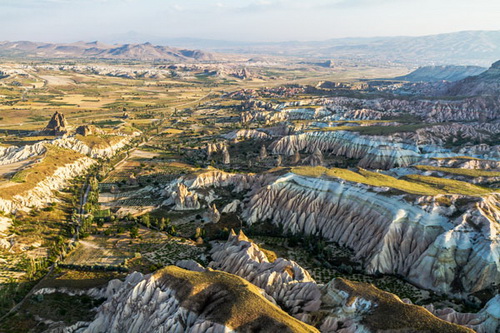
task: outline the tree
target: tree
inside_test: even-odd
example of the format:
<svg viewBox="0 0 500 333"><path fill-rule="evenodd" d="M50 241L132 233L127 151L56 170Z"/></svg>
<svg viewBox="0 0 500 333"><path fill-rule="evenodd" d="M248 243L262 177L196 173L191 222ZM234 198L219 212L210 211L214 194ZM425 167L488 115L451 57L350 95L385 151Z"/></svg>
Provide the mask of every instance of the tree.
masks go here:
<svg viewBox="0 0 500 333"><path fill-rule="evenodd" d="M139 234L139 228L137 226L133 226L130 230L130 237L133 239L137 238Z"/></svg>
<svg viewBox="0 0 500 333"><path fill-rule="evenodd" d="M159 230L164 230L166 227L166 221L164 217L162 217L160 221L158 226Z"/></svg>
<svg viewBox="0 0 500 333"><path fill-rule="evenodd" d="M145 214L142 218L142 221L147 228L150 228L151 227L151 223L149 214Z"/></svg>

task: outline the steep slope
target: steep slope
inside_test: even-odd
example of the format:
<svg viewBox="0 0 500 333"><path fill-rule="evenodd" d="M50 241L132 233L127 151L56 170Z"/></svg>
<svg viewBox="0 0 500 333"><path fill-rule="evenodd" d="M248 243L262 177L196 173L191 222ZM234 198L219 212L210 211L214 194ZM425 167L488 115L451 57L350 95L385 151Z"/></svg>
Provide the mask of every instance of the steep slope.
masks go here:
<svg viewBox="0 0 500 333"><path fill-rule="evenodd" d="M476 76L472 76L456 82L445 90L444 95L457 96L498 96L500 93L500 60L491 65L491 67L486 71Z"/></svg>
<svg viewBox="0 0 500 333"><path fill-rule="evenodd" d="M271 263L264 251L246 237L241 231L239 235L232 232L227 242L220 243L211 250L213 260L210 265L239 276L264 289L287 312L305 322L319 327L322 332L412 332L416 331L437 332L473 332L460 324L482 333L498 332L500 314L498 310L500 303L500 296L493 297L479 313L461 313L448 309L436 310L431 304L425 308L413 305L407 300L403 301L396 296L365 283L351 281L337 277L325 285L318 284L310 277L308 272L296 263L279 257ZM445 320L440 320L434 316Z"/></svg>
<svg viewBox="0 0 500 333"><path fill-rule="evenodd" d="M397 77L395 79L406 81L415 82L432 82L445 80L446 81L457 81L466 78L466 77L478 75L486 70L486 68L477 66L457 66L450 65L446 66L427 66L421 67L410 73L406 75Z"/></svg>
<svg viewBox="0 0 500 333"><path fill-rule="evenodd" d="M218 271L190 271L174 266L170 266L138 279L134 278L127 281L98 309L98 314L94 321L88 324L80 323L72 329L68 328L68 332L184 332L225 332L229 331L244 332L318 332L316 329L288 315L264 297L261 290L238 276Z"/></svg>
<svg viewBox="0 0 500 333"><path fill-rule="evenodd" d="M269 220L276 225L281 225L288 232L319 236L353 249L358 259L363 259L366 272L398 274L406 277L412 282L425 288L450 293L461 291L475 292L490 287L500 278L498 227L497 222L500 218L500 207L498 195L486 196L478 200L467 196L450 196L450 200L461 200L470 203L464 214L455 219L449 218L453 211L438 204L438 196L417 196L412 201L411 196L403 198L396 195L384 195L384 185L373 187L358 183L347 182L341 178L330 180L287 174L254 192L244 213L244 218L250 223Z"/></svg>

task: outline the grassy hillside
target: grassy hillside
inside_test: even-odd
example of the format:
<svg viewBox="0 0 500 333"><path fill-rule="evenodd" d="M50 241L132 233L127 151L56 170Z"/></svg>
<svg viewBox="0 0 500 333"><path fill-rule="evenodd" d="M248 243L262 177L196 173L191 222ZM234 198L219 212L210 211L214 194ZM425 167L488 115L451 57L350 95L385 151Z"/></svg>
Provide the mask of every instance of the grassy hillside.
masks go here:
<svg viewBox="0 0 500 333"><path fill-rule="evenodd" d="M185 270L175 266L169 266L155 273L158 279L177 291L177 297L183 300L183 306L198 313L202 312L206 319L226 325L238 331L251 332L265 331L288 332L318 332L318 330L292 317L270 302L261 295L262 291L251 283L235 275L219 271L197 272Z"/></svg>
<svg viewBox="0 0 500 333"><path fill-rule="evenodd" d="M481 196L491 194L494 190L478 186L465 182L455 180L433 177L417 175L410 175L399 179L383 174L362 169L357 172L346 169L337 168L313 167L304 166L302 167L296 167L292 168L292 172L300 175L311 177L317 177L324 176L343 179L349 181L377 187L388 187L411 194L424 195L457 194L473 196Z"/></svg>

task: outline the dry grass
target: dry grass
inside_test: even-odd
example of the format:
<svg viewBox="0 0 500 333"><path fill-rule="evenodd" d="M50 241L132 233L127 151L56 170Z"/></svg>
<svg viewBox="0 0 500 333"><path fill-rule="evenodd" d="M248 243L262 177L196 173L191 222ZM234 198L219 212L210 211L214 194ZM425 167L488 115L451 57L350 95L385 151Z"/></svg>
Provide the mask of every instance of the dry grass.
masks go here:
<svg viewBox="0 0 500 333"><path fill-rule="evenodd" d="M16 195L21 194L34 188L39 183L43 181L48 177L53 175L58 168L75 162L79 159L84 157L84 155L69 149L60 148L52 145L46 144L47 151L38 162L31 164L29 168L19 171L13 176L12 181L3 185L0 192L0 197L4 199L10 199Z"/></svg>
<svg viewBox="0 0 500 333"><path fill-rule="evenodd" d="M106 148L115 144L119 142L124 138L119 136L103 135L87 135L89 136L76 135L76 138L92 149L97 148Z"/></svg>
<svg viewBox="0 0 500 333"><path fill-rule="evenodd" d="M403 178L399 179L383 174L362 169L357 172L346 169L337 168L311 167L303 166L305 167L296 167L292 168L292 172L302 176L313 177L327 176L327 177L343 179L352 182L360 183L377 187L388 187L412 194L423 195L457 194L473 196L482 196L490 194L496 190L481 187L465 182L455 180L417 175L410 175Z"/></svg>
<svg viewBox="0 0 500 333"><path fill-rule="evenodd" d="M423 165L419 165L414 167L418 168L417 169L425 171L434 171L447 173L466 176L473 177L500 177L500 171L491 171L479 169L467 169L457 168L439 167Z"/></svg>
<svg viewBox="0 0 500 333"><path fill-rule="evenodd" d="M318 332L318 330L292 317L263 297L261 289L236 275L218 271L196 272L185 270L175 266L169 266L155 273L159 280L164 282L169 287L176 289L177 298L182 300L182 305L189 310L204 314L206 319L226 325L235 330L253 332L263 331L290 332ZM211 311L205 306L210 304Z"/></svg>
<svg viewBox="0 0 500 333"><path fill-rule="evenodd" d="M405 304L395 295L381 290L369 284L341 279L337 278L334 282L336 288L346 291L350 296L348 303L353 303L357 297L365 299L377 304L370 313L363 318L362 323L375 332L383 331L424 332L431 332L452 333L467 332L471 333L475 331L465 327L450 323L436 317L427 310L420 306Z"/></svg>

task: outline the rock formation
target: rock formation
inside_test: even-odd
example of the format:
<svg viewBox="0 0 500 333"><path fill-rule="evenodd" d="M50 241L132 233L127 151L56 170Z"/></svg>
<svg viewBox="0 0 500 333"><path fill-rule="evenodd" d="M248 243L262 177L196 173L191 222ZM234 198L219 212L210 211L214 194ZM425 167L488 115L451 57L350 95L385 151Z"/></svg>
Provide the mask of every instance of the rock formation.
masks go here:
<svg viewBox="0 0 500 333"><path fill-rule="evenodd" d="M95 164L95 161L87 157L83 156L72 163L57 168L54 173L35 185L32 189L20 193L10 198L3 198L0 192L0 210L6 212L14 213L19 210L28 211L35 207L40 208L55 200L55 196L54 191L60 190L68 185L69 180L85 173L91 166Z"/></svg>
<svg viewBox="0 0 500 333"><path fill-rule="evenodd" d="M288 315L262 295L262 291L243 279L231 274L213 271L190 271L174 266L169 266L150 275L133 274L98 308L97 315L93 321L88 323L79 322L72 327L65 328L65 332L86 333L108 332L112 333L125 332L206 332L221 333L230 331L239 332L319 332L316 329Z"/></svg>
<svg viewBox="0 0 500 333"><path fill-rule="evenodd" d="M406 304L396 296L364 283L354 282L339 278L331 281L326 285L317 284L310 276L308 272L296 263L282 258L278 258L271 262L265 253L242 233L238 235L231 231L228 241L215 246L212 250L212 261L210 266L242 277L262 289L270 296L286 311L304 322L315 325L322 332L378 332L393 329L394 332L404 332L416 330L419 324L425 322L426 328L420 327L421 330L439 330L454 332L472 332L472 330L440 320L421 307ZM496 326L490 326L495 317L491 316L485 316L486 320L479 322L475 328L487 329Z"/></svg>
<svg viewBox="0 0 500 333"><path fill-rule="evenodd" d="M411 150L402 149L398 147L383 146L379 146L372 149L362 158L358 164L359 167L363 168L382 169L386 170L391 169L397 167L405 167L413 164L421 160L421 156L417 153Z"/></svg>
<svg viewBox="0 0 500 333"><path fill-rule="evenodd" d="M406 277L414 283L425 288L448 293L453 293L452 284L459 280L463 291L472 292L482 290L491 286L500 278L500 269L497 227L494 221L500 219L499 198L495 195L483 199L460 217L456 219L450 219L438 209L430 207L428 212L418 203L412 204L395 197L380 195L361 184L350 184L344 181L329 181L289 174L279 178L259 190L255 190L243 214L248 223L270 220L277 225L282 225L285 232L300 233L322 237L353 249L358 259L362 258L367 272L398 274Z"/></svg>
<svg viewBox="0 0 500 333"><path fill-rule="evenodd" d="M206 215L207 215L207 220L212 223L216 223L219 222L221 216L215 204L214 204L210 206L209 207L209 208Z"/></svg>
<svg viewBox="0 0 500 333"><path fill-rule="evenodd" d="M278 155L276 159L276 167L280 167L282 164L282 156L280 155Z"/></svg>
<svg viewBox="0 0 500 333"><path fill-rule="evenodd" d="M230 155L226 145L222 153L223 155L223 164L227 164L226 165L230 164Z"/></svg>
<svg viewBox="0 0 500 333"><path fill-rule="evenodd" d="M457 155L436 146L418 146L414 144L409 144L395 139L380 137L365 136L350 132L344 131L335 131L333 132L312 132L294 135L286 136L272 143L270 147L273 153L278 154L293 155L302 150L313 153L318 151L331 153L338 156L343 156L350 158L363 159L362 165L366 168L391 168L397 166L405 167L414 163L421 159L433 157L451 157ZM296 161L297 157L293 157L292 162ZM425 153L420 152L425 149Z"/></svg>
<svg viewBox="0 0 500 333"><path fill-rule="evenodd" d="M235 213L240 208L241 204L242 204L240 200L233 200L232 202L228 204L223 208L222 213Z"/></svg>
<svg viewBox="0 0 500 333"><path fill-rule="evenodd" d="M177 186L176 191L172 193L172 198L175 203L175 210L193 210L200 209L201 205L198 200L198 196L196 193L190 192L186 186L182 183L178 183Z"/></svg>
<svg viewBox="0 0 500 333"><path fill-rule="evenodd" d="M440 309L436 309L432 304L424 307L438 317L449 322L468 327L479 333L500 332L500 295L497 295L488 302L483 309L476 313L460 313L450 308Z"/></svg>
<svg viewBox="0 0 500 333"><path fill-rule="evenodd" d="M241 129L243 130L234 131L227 134L223 136L225 139L231 140L252 139L263 140L272 138L269 135L262 131L251 129Z"/></svg>
<svg viewBox="0 0 500 333"><path fill-rule="evenodd" d="M314 152L308 157L303 160L303 164L309 165L312 166L320 166L324 165L324 160L323 155L319 149L317 147Z"/></svg>
<svg viewBox="0 0 500 333"><path fill-rule="evenodd" d="M215 153L224 151L225 148L227 148L225 142L220 142L218 143L210 143L208 144L206 149L208 158L210 158Z"/></svg>
<svg viewBox="0 0 500 333"><path fill-rule="evenodd" d="M259 153L259 158L261 161L267 158L268 156L267 151L265 145L262 145Z"/></svg>
<svg viewBox="0 0 500 333"><path fill-rule="evenodd" d="M80 135L85 136L97 134L103 134L103 131L96 127L97 126L89 125L82 125L78 127L77 127L75 131L75 133Z"/></svg>
<svg viewBox="0 0 500 333"><path fill-rule="evenodd" d="M44 130L43 129L43 134L47 135L51 135L58 136L66 134L68 131L68 124L63 114L56 111L51 118L48 124Z"/></svg>
<svg viewBox="0 0 500 333"><path fill-rule="evenodd" d="M300 154L298 150L295 150L295 151L293 155L291 160L291 164L294 165L298 164L300 162L301 158Z"/></svg>
<svg viewBox="0 0 500 333"><path fill-rule="evenodd" d="M19 147L15 146L11 146L5 147L0 146L0 165L4 165L11 164L30 159L31 158L39 156L46 152L45 142L39 142L32 145L27 145Z"/></svg>

